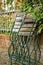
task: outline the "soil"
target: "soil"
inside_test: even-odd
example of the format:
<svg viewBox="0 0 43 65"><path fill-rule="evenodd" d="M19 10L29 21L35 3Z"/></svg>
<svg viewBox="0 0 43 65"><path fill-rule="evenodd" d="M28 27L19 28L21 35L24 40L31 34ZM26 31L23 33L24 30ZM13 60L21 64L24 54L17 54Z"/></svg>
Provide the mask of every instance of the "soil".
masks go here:
<svg viewBox="0 0 43 65"><path fill-rule="evenodd" d="M10 65L10 61L8 55L8 48L11 42L10 41L10 36L1 34L0 37L0 65ZM39 46L41 47L41 61L40 59L41 64L38 65L43 65L43 45Z"/></svg>

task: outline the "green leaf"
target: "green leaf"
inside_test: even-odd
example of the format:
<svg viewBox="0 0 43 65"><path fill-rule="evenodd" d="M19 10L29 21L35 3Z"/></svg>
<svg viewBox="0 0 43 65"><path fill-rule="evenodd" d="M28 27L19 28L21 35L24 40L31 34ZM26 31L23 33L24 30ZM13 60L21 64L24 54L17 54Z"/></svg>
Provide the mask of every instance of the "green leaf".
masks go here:
<svg viewBox="0 0 43 65"><path fill-rule="evenodd" d="M7 0L7 4L11 4L14 0Z"/></svg>

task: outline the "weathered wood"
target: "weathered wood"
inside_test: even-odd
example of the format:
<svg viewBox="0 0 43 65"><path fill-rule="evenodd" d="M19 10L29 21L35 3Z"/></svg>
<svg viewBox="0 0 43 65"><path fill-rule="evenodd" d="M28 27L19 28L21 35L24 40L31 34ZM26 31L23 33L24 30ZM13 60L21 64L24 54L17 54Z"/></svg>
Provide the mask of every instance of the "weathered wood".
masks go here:
<svg viewBox="0 0 43 65"><path fill-rule="evenodd" d="M11 11L7 11L1 12L0 10L0 15L4 14L15 13L19 11L17 10L9 10Z"/></svg>

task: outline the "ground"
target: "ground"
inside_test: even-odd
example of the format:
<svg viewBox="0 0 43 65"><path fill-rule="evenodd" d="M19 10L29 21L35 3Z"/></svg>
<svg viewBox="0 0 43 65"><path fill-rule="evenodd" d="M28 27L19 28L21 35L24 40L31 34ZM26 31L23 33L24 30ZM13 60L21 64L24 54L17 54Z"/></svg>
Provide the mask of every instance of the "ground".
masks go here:
<svg viewBox="0 0 43 65"><path fill-rule="evenodd" d="M8 55L8 48L10 44L9 37L8 36L3 38L1 35L0 38L1 36L0 41L0 65L10 65L10 61ZM43 65L43 46L41 46L41 61L40 59L41 64L38 65ZM6 40L6 38L7 38L7 39ZM6 44L5 45L5 43L6 43Z"/></svg>

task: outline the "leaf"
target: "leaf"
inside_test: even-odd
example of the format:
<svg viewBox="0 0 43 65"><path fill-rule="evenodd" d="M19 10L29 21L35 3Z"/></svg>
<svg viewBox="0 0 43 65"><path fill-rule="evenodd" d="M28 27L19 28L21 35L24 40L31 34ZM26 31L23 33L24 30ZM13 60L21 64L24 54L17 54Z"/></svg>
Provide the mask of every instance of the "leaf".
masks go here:
<svg viewBox="0 0 43 65"><path fill-rule="evenodd" d="M7 4L11 4L14 0L7 0Z"/></svg>
<svg viewBox="0 0 43 65"><path fill-rule="evenodd" d="M42 33L41 32L43 29L43 24L41 24L38 29L38 33Z"/></svg>

